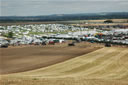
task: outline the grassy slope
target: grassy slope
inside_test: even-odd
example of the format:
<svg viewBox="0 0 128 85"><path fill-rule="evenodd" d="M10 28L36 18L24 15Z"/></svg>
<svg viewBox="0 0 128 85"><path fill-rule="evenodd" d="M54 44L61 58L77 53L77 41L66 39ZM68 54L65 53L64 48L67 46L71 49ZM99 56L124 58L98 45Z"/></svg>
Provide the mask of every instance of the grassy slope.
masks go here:
<svg viewBox="0 0 128 85"><path fill-rule="evenodd" d="M111 48L103 48L99 50L93 52L64 62L57 64L44 68L36 70L26 72L22 73L15 74L3 76L2 79L5 79L2 81L3 85L15 84L16 85L38 85L128 85L128 48L117 48L113 47ZM8 79L8 83L7 81Z"/></svg>

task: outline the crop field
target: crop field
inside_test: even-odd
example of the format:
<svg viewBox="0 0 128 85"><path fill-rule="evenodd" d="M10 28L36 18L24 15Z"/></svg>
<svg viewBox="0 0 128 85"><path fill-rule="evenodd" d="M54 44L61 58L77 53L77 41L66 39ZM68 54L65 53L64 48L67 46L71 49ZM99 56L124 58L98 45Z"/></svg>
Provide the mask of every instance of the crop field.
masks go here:
<svg viewBox="0 0 128 85"><path fill-rule="evenodd" d="M104 19L100 20L77 20L73 21L75 20L71 21L70 20L68 21L53 21L45 22L47 21L42 22L44 21L40 22L11 22L1 23L0 21L0 25L4 26L13 25L20 25L33 24L58 24L56 23L61 24L71 24L75 23L73 24L84 23L102 23L107 19ZM128 19L111 19L113 22L119 24L124 25L128 25L123 23L128 23ZM115 24L114 23L114 25L115 25Z"/></svg>
<svg viewBox="0 0 128 85"><path fill-rule="evenodd" d="M0 51L1 49L1 53L0 60L1 58L0 67L0 73L3 74L13 73L25 71L31 70L39 68L44 67L60 62L82 55L93 51L100 48L96 47L90 47L90 45L86 45L85 43L78 44L77 43L75 47L70 47L65 43L63 44L54 45L40 46L30 46L24 47L26 46L19 47L21 46L17 47L10 47L6 49L7 48L3 49L1 47Z"/></svg>
<svg viewBox="0 0 128 85"><path fill-rule="evenodd" d="M75 57L71 59L67 60L63 62L57 63L46 67L33 70L29 71L14 73L7 74L3 74L1 75L1 79L0 81L2 85L128 85L128 48L124 47L104 47L100 49L96 50L93 49L93 51L87 53L86 52L88 49L88 47L85 48L86 50L83 49L84 46L79 46L79 45L76 47L77 51L76 51L73 50L72 54L77 52L78 51L81 51L85 52L85 54L77 55L79 57ZM97 48L94 46L88 46L91 48ZM37 60L36 62L34 61L33 63L40 62ZM74 47L71 48L75 49L76 48ZM62 51L66 51L68 49ZM66 57L65 53L63 56L65 55Z"/></svg>

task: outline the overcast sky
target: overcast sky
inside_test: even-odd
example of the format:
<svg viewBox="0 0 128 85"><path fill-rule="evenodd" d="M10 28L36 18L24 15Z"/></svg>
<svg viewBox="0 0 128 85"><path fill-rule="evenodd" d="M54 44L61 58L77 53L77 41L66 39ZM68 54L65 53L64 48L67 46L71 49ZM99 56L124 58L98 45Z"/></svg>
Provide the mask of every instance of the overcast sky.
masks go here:
<svg viewBox="0 0 128 85"><path fill-rule="evenodd" d="M28 16L43 15L60 14L65 14L82 13L87 13L104 12L128 12L128 0L0 0L0 16Z"/></svg>

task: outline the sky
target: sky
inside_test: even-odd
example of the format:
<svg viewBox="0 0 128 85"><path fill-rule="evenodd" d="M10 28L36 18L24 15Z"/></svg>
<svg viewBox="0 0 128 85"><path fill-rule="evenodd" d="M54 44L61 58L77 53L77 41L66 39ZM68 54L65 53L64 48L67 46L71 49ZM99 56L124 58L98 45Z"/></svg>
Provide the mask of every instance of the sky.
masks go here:
<svg viewBox="0 0 128 85"><path fill-rule="evenodd" d="M35 16L44 15L61 14L68 14L85 13L90 13L107 12L128 12L128 0L0 0L0 16Z"/></svg>

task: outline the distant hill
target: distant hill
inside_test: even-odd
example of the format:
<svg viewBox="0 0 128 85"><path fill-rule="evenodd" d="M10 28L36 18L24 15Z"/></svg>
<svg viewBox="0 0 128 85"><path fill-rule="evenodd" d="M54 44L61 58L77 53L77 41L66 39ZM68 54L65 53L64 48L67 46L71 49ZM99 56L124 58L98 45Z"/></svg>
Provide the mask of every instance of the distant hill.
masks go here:
<svg viewBox="0 0 128 85"><path fill-rule="evenodd" d="M26 21L61 21L76 20L86 20L93 19L91 20L96 19L128 19L128 12L107 12L109 13L105 12L101 12L103 13L88 13L74 14L57 14L51 15L37 16L0 16L0 22L8 22L12 21L10 22Z"/></svg>

